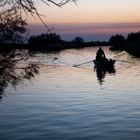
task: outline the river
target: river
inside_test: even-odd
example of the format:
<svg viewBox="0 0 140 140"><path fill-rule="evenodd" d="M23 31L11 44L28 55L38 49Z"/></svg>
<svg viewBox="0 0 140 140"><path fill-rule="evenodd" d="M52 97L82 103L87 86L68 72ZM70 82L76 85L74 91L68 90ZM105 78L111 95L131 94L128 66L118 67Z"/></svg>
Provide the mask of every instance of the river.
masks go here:
<svg viewBox="0 0 140 140"><path fill-rule="evenodd" d="M114 58L117 60L115 66L115 71L111 73L107 72L99 75L94 68L93 63L87 63L76 67L74 66L94 59L98 48L94 48L72 49L64 50L60 52L41 54L43 53L39 53L27 61L39 63L39 74L29 81L25 81L21 84L17 85L15 89L11 86L7 86L3 94L0 104L0 140L46 140L44 139L52 140L125 140L140 140L140 83L139 85L140 77L140 59L131 56L125 52L117 53L119 52L111 52L107 46L103 48L108 58Z"/></svg>

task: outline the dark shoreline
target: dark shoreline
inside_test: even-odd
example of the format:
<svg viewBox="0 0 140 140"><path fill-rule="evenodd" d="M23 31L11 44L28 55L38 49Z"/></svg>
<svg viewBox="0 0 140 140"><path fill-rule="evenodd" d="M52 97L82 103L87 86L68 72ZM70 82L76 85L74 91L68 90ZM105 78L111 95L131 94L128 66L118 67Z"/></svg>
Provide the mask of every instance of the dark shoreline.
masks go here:
<svg viewBox="0 0 140 140"><path fill-rule="evenodd" d="M110 50L113 51L125 51L129 53L129 54L134 56L135 57L139 57L140 59L140 43L138 42L134 42L122 44L121 47L122 48L121 50L119 45L119 47L117 46L113 46L111 43L107 42L100 42L96 41L98 42L85 42L81 43L69 42L50 43L38 44L30 45L32 44L0 44L0 52L5 52L11 50L17 49L21 50L22 49L26 49L30 51L31 52L44 52L42 53L50 52L54 52L61 51L67 49L79 49L89 47L95 47L102 46L102 47L106 46L110 46Z"/></svg>
<svg viewBox="0 0 140 140"><path fill-rule="evenodd" d="M96 41L98 42L86 42L80 43L70 42L66 42L52 43L36 44L31 44L33 45L29 44L0 44L0 50L3 51L14 49L27 49L31 51L46 52L44 51L48 52L55 51L59 51L67 49L71 49L73 48L78 49L88 47L103 46L109 46L111 45L107 42L100 42Z"/></svg>

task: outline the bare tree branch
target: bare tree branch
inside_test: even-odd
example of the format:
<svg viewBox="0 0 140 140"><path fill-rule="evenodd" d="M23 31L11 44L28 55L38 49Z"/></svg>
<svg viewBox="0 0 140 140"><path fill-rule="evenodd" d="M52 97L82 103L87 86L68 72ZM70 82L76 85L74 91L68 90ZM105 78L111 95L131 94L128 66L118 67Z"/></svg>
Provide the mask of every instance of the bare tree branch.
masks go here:
<svg viewBox="0 0 140 140"><path fill-rule="evenodd" d="M10 5L11 7L16 6L20 6L23 10L28 12L29 13L36 14L37 9L36 6L35 2L37 2L37 0L1 0L0 5L0 7L7 6L5 5ZM59 7L61 7L66 4L71 2L75 2L74 3L78 0L60 0L59 2L55 2L55 0L40 0L48 6L50 5L48 4L53 4Z"/></svg>
<svg viewBox="0 0 140 140"><path fill-rule="evenodd" d="M24 12L26 15L30 14L31 16L36 17L43 23L47 30L47 31L51 32L51 31L48 27L46 23L43 21L42 16L38 11L37 6L36 8L37 4L37 0L1 0L0 3L0 7L1 7L6 11L5 9L10 12L10 10L16 9L21 15L21 18ZM77 0L42 0L40 1L48 6L51 4L55 5L59 7L61 7L68 3L73 2L75 3ZM0 11L0 15L4 13Z"/></svg>

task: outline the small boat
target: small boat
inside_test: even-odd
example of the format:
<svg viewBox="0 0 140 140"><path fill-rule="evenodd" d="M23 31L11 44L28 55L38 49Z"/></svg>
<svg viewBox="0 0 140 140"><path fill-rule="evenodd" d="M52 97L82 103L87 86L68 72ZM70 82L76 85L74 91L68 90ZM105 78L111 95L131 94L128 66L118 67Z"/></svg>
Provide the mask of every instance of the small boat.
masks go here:
<svg viewBox="0 0 140 140"><path fill-rule="evenodd" d="M94 61L93 59L94 65L94 67L98 69L108 70L114 68L114 63L115 65L116 60L112 59L107 59L106 61L100 62L99 62L95 59Z"/></svg>

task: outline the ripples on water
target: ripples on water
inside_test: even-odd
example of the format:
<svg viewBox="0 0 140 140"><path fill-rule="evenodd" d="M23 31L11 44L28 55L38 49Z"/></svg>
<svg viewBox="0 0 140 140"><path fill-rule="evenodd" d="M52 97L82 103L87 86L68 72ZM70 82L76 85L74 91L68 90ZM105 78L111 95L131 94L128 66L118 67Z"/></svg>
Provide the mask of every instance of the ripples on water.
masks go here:
<svg viewBox="0 0 140 140"><path fill-rule="evenodd" d="M140 94L139 92L140 88L139 84L140 78L140 60L128 55L126 52L115 58L118 60L124 60L129 62L117 61L115 69L117 72L112 74L106 73L100 82L98 78L97 79L96 71L94 71L93 64L91 63L83 65L77 68L72 66L94 59L97 48L85 48L87 49L73 50L66 50L58 53L42 54L38 54L31 61L40 61L40 75L37 76L29 82L19 86L15 89L9 87L5 90L3 98L0 105L0 139L13 140L33 139L31 140L47 139L66 140L70 139L103 140L131 140L140 139ZM117 54L110 52L106 46L105 51L107 56L111 58Z"/></svg>

